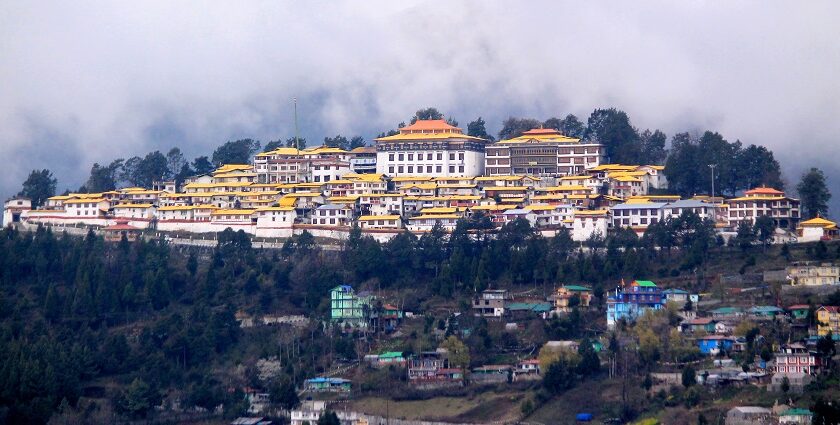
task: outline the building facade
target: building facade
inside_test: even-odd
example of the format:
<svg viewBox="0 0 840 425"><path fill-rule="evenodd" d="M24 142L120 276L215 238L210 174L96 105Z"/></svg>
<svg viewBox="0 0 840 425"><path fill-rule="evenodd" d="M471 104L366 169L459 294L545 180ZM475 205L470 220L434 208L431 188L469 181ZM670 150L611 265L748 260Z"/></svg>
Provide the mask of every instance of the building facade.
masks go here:
<svg viewBox="0 0 840 425"><path fill-rule="evenodd" d="M636 280L627 286L623 285L617 288L613 294L609 295L607 302L607 323L609 328L613 329L618 321L623 319L629 321L634 320L648 310L658 310L664 308L666 301L665 296L660 288L657 287L653 281Z"/></svg>
<svg viewBox="0 0 840 425"><path fill-rule="evenodd" d="M800 220L800 201L786 196L784 192L772 188L760 187L745 192L744 196L725 200L728 207L728 219L730 227L736 228L741 222L745 222L751 226L755 224L757 218L761 216L768 216L773 219L777 227L790 230L795 230Z"/></svg>
<svg viewBox="0 0 840 425"><path fill-rule="evenodd" d="M376 145L376 173L392 176L417 175L432 175L440 177L467 176L478 176L484 174L484 163L486 140L466 135L462 130L447 123L443 120L418 120L414 124L401 128L398 134L375 139Z"/></svg>
<svg viewBox="0 0 840 425"><path fill-rule="evenodd" d="M583 142L579 139L564 136L556 129L532 129L515 138L499 141L488 146L485 161L485 174L491 176L513 175L562 176L579 174L590 168L595 167L604 161L605 150L603 144Z"/></svg>

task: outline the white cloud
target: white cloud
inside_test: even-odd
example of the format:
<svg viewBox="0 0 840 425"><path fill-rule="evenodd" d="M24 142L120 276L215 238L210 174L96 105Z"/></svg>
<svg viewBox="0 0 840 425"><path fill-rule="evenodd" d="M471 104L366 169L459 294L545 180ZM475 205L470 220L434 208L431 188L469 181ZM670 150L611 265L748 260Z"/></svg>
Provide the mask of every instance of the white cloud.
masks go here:
<svg viewBox="0 0 840 425"><path fill-rule="evenodd" d="M10 166L0 177L0 193L11 194L33 167L49 167L59 175L62 188L80 185L91 163L178 145L192 155L207 153L223 141L238 137L277 138L292 135L291 97L299 97L301 133L312 142L337 133L373 135L409 118L416 108L434 105L464 124L481 114L495 131L507 115L546 117L572 112L584 119L593 108L615 106L628 112L636 126L661 128L670 134L686 129L714 129L728 138L772 147L793 181L804 166L819 164L837 179L840 171L830 158L840 131L840 87L835 78L840 65L840 31L834 21L840 14L840 2L789 3L754 1L728 2L532 2L522 3L477 1L455 2L176 2L152 1L131 3L71 3L5 2L0 20L0 153Z"/></svg>

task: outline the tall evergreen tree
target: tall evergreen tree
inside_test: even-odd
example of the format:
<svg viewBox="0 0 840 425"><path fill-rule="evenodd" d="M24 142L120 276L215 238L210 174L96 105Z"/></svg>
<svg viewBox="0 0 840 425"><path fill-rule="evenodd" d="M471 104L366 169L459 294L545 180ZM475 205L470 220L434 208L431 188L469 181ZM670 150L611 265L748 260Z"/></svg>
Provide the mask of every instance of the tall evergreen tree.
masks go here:
<svg viewBox="0 0 840 425"><path fill-rule="evenodd" d="M827 215L828 211L828 202L831 198L831 194L827 186L824 173L820 169L813 167L803 174L799 183L796 188L800 198L803 217L812 218L818 215Z"/></svg>

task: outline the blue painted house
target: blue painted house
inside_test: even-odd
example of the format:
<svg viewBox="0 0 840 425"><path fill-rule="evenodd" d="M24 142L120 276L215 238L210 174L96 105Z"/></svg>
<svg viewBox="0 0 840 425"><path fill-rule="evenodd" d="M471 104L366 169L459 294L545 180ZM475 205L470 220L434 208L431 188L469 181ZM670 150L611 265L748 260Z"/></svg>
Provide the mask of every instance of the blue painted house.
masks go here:
<svg viewBox="0 0 840 425"><path fill-rule="evenodd" d="M701 353L709 355L715 355L722 351L732 351L735 342L734 338L717 335L710 335L708 336L701 337L696 340Z"/></svg>
<svg viewBox="0 0 840 425"><path fill-rule="evenodd" d="M622 319L629 321L634 320L648 310L655 310L664 309L666 302L665 295L661 289L657 287L655 283L651 281L641 280L635 280L629 285L624 285L622 280L622 285L615 290L607 299L607 323L609 328L613 329L618 321Z"/></svg>

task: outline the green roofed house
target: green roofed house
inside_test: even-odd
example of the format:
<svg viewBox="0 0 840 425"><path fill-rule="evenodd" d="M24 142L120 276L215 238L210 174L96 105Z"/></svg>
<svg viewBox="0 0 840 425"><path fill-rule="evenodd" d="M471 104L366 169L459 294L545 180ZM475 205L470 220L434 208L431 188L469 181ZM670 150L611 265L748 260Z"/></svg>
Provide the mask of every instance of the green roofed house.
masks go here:
<svg viewBox="0 0 840 425"><path fill-rule="evenodd" d="M403 352L384 352L380 354L366 355L364 360L373 367L386 367L391 365L404 366L407 360L405 357Z"/></svg>
<svg viewBox="0 0 840 425"><path fill-rule="evenodd" d="M587 307L589 306L592 298L592 289L587 287L576 285L564 285L557 289L554 296L554 303L555 311L560 312L570 312L573 306Z"/></svg>
<svg viewBox="0 0 840 425"><path fill-rule="evenodd" d="M754 306L747 310L748 314L756 319L773 319L777 316L784 315L784 310L778 307L772 306Z"/></svg>
<svg viewBox="0 0 840 425"><path fill-rule="evenodd" d="M740 308L736 307L721 307L712 310L709 312L711 316L716 319L731 318L735 318L740 317L744 315L744 311Z"/></svg>
<svg viewBox="0 0 840 425"><path fill-rule="evenodd" d="M515 317L526 317L532 315L537 315L545 319L552 308L551 303L543 302L530 303L528 302L515 302L508 304L507 309L511 316Z"/></svg>
<svg viewBox="0 0 840 425"><path fill-rule="evenodd" d="M807 409L797 408L793 408L785 411L779 414L779 424L802 424L804 425L813 423L812 422L813 413Z"/></svg>

